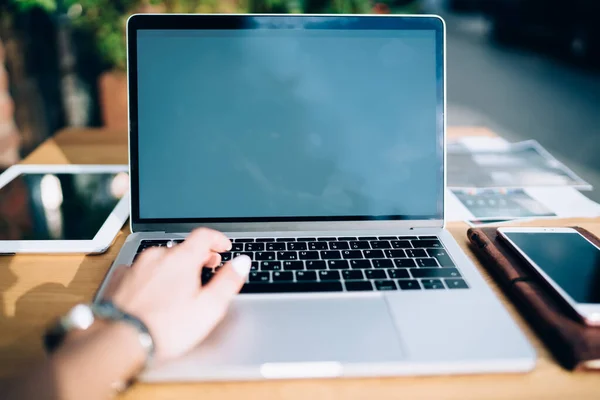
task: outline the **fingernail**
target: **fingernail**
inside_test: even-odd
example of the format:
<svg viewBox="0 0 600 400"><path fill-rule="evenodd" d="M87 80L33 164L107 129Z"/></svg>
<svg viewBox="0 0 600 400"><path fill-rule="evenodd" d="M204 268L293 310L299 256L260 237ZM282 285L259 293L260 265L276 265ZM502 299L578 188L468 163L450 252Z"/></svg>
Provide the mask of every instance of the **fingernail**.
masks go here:
<svg viewBox="0 0 600 400"><path fill-rule="evenodd" d="M251 259L246 255L241 255L232 260L232 266L236 273L241 276L245 278L248 274L251 268Z"/></svg>

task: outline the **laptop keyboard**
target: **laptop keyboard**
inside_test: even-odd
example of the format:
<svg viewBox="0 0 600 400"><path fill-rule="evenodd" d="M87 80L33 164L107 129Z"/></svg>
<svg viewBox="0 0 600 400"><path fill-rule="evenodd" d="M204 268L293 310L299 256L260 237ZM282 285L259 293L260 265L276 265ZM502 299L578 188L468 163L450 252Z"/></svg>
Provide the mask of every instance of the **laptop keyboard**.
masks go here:
<svg viewBox="0 0 600 400"><path fill-rule="evenodd" d="M252 259L252 270L240 293L290 293L315 292L373 291L468 289L467 284L437 237L433 236L371 236L367 237L306 237L266 238L232 238L232 251L221 254L223 263L243 253ZM183 240L142 240L134 259L148 247L173 247ZM201 274L202 284L208 283L220 266L215 269L203 268Z"/></svg>

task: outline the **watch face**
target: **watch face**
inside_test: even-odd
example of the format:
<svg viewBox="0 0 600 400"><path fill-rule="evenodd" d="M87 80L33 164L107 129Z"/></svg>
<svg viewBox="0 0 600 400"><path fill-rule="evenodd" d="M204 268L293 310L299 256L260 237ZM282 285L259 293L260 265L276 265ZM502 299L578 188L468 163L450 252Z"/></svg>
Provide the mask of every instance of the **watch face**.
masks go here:
<svg viewBox="0 0 600 400"><path fill-rule="evenodd" d="M94 316L92 311L89 306L83 304L79 304L72 308L66 317L67 326L71 328L75 328L85 330L89 328L93 324L94 320Z"/></svg>

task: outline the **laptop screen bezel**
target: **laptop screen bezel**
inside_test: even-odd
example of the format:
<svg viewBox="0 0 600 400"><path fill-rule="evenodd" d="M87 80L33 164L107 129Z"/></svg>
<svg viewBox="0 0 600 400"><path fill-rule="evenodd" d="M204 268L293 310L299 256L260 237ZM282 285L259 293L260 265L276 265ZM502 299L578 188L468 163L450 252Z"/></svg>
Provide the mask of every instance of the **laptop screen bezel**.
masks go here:
<svg viewBox="0 0 600 400"><path fill-rule="evenodd" d="M131 190L131 221L132 231L187 231L198 225L211 226L221 229L233 229L237 224L245 230L258 224L273 229L295 226L302 228L306 223L312 224L322 222L325 227L332 223L339 226L345 226L349 223L362 222L372 226L374 221L381 227L381 222L388 221L386 225L403 226L442 227L444 219L445 155L446 102L445 83L445 28L443 20L439 16L427 15L284 15L272 14L233 15L215 14L211 15L191 14L137 14L130 17L127 24L129 132L129 155ZM441 156L437 213L432 215L382 215L293 217L287 216L283 217L205 218L141 218L139 199L138 117L137 32L141 30L160 30L182 30L303 29L362 30L434 30L436 37L437 126L437 151Z"/></svg>

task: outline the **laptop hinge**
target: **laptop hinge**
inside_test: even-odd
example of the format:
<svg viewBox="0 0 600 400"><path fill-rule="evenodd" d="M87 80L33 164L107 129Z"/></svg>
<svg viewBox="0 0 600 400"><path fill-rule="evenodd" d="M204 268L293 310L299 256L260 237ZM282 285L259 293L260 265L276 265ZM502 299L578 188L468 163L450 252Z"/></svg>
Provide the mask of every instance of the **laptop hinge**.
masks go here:
<svg viewBox="0 0 600 400"><path fill-rule="evenodd" d="M203 226L224 232L232 233L237 232L251 233L252 232L296 232L301 231L322 232L326 234L329 232L360 231L367 233L370 231L390 231L402 231L430 229L441 229L443 226L443 220L399 221L339 221L283 222L251 223L211 223L201 224L197 223L149 224L135 224L133 232L149 232L182 233L190 232L196 228Z"/></svg>

